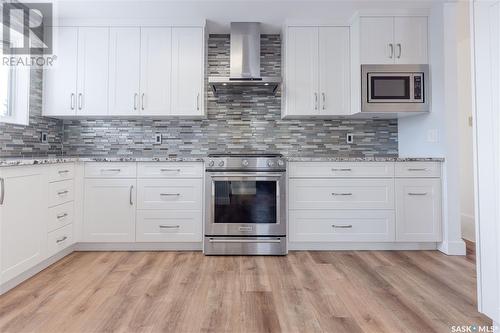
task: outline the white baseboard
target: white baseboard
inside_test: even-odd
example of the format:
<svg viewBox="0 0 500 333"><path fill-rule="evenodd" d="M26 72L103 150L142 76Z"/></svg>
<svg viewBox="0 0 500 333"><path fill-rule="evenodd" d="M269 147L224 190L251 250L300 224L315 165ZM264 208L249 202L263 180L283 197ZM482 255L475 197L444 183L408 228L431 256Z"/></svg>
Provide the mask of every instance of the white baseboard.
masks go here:
<svg viewBox="0 0 500 333"><path fill-rule="evenodd" d="M461 221L462 237L470 241L476 242L475 241L475 217L467 214L465 214L461 213Z"/></svg>
<svg viewBox="0 0 500 333"><path fill-rule="evenodd" d="M424 243L397 243L393 242L383 243L382 242L376 243L361 243L345 242L327 243L329 242L321 243L297 242L289 242L288 246L288 250L292 251L297 250L329 251L332 250L437 250L437 243L432 242Z"/></svg>
<svg viewBox="0 0 500 333"><path fill-rule="evenodd" d="M202 251L202 242L179 242L177 243L77 243L75 247L75 251Z"/></svg>
<svg viewBox="0 0 500 333"><path fill-rule="evenodd" d="M448 255L452 255L465 256L466 254L466 246L464 241L463 240L460 240L456 241L445 241L439 244L437 249L441 252Z"/></svg>
<svg viewBox="0 0 500 333"><path fill-rule="evenodd" d="M32 277L41 271L60 260L74 251L74 244L53 256L44 260L40 263L21 274L15 277L8 281L1 284L0 287L0 295L4 294L13 288L17 286L26 280Z"/></svg>

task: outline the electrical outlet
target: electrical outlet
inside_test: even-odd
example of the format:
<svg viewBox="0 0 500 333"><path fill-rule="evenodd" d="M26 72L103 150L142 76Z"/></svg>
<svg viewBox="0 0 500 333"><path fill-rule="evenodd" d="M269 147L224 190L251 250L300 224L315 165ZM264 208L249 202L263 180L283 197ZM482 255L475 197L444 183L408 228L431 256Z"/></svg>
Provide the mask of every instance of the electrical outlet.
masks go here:
<svg viewBox="0 0 500 333"><path fill-rule="evenodd" d="M162 134L160 133L155 133L154 140L154 144L158 145L162 143Z"/></svg>
<svg viewBox="0 0 500 333"><path fill-rule="evenodd" d="M348 144L352 144L354 141L354 135L352 133L348 133L346 136L346 143Z"/></svg>
<svg viewBox="0 0 500 333"><path fill-rule="evenodd" d="M41 132L40 138L40 142L43 143L48 143L48 133L44 132Z"/></svg>

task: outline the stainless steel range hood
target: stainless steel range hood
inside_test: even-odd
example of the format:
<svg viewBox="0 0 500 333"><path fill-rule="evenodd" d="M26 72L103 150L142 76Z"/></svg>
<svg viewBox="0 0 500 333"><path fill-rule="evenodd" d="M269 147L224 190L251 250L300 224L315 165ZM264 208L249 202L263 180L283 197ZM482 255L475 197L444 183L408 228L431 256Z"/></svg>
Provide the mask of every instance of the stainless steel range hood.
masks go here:
<svg viewBox="0 0 500 333"><path fill-rule="evenodd" d="M230 77L209 77L208 81L215 95L221 94L244 93L250 89L247 88L252 87L252 93L256 93L275 94L281 82L281 77L261 77L260 72L260 23L256 22L231 22L230 49Z"/></svg>

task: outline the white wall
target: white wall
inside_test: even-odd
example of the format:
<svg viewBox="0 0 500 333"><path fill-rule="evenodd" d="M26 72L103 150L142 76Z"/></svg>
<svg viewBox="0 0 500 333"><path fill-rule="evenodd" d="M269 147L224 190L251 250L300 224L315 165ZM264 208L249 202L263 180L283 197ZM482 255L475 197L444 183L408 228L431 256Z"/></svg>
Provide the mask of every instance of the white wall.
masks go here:
<svg viewBox="0 0 500 333"><path fill-rule="evenodd" d="M472 124L468 122L472 114L471 60L471 46L469 17L470 13L468 2L461 2L457 4L458 34L458 57L457 62L459 70L457 75L458 79L458 105L460 133L459 137L460 157L460 211L461 217L462 237L471 241L475 241L474 214L474 194L473 171L473 152L472 148L473 140L473 135Z"/></svg>

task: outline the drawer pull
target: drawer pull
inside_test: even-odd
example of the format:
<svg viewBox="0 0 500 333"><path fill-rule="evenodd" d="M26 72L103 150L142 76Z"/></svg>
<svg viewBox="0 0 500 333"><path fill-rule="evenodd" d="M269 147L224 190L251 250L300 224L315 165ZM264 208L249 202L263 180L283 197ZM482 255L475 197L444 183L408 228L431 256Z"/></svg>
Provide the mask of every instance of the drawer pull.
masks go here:
<svg viewBox="0 0 500 333"><path fill-rule="evenodd" d="M159 225L159 228L164 229L179 229L180 227L180 225Z"/></svg>
<svg viewBox="0 0 500 333"><path fill-rule="evenodd" d="M333 228L337 228L346 229L351 228L354 226L350 225L332 225Z"/></svg>
<svg viewBox="0 0 500 333"><path fill-rule="evenodd" d="M58 173L60 174L64 174L69 173L69 170L59 170Z"/></svg>
<svg viewBox="0 0 500 333"><path fill-rule="evenodd" d="M180 193L160 193L160 196L180 196Z"/></svg>
<svg viewBox="0 0 500 333"><path fill-rule="evenodd" d="M406 170L411 171L428 171L428 169L426 168L409 168Z"/></svg>
<svg viewBox="0 0 500 333"><path fill-rule="evenodd" d="M113 168L115 169L101 169L101 172L119 172L122 170L118 168Z"/></svg>
<svg viewBox="0 0 500 333"><path fill-rule="evenodd" d="M60 243L66 240L67 240L67 238L69 237L65 236L61 238L56 240L56 243Z"/></svg>
<svg viewBox="0 0 500 333"><path fill-rule="evenodd" d="M67 190L63 190L65 191L60 191L56 193L59 195L59 196L68 194L70 192Z"/></svg>
<svg viewBox="0 0 500 333"><path fill-rule="evenodd" d="M68 213L64 213L60 215L57 215L57 219L61 219L67 217L68 215Z"/></svg>
<svg viewBox="0 0 500 333"><path fill-rule="evenodd" d="M354 194L352 193L334 193L336 192L330 194L333 196L351 196Z"/></svg>
<svg viewBox="0 0 500 333"><path fill-rule="evenodd" d="M160 169L161 172L179 172L182 170L180 169L170 169L166 168L164 169Z"/></svg>
<svg viewBox="0 0 500 333"><path fill-rule="evenodd" d="M424 196L428 194L427 192L423 192L419 193L415 192L409 192L408 195L413 196Z"/></svg>
<svg viewBox="0 0 500 333"><path fill-rule="evenodd" d="M352 169L350 168L333 168L330 170L335 171L343 171L347 172L348 171L352 171Z"/></svg>

